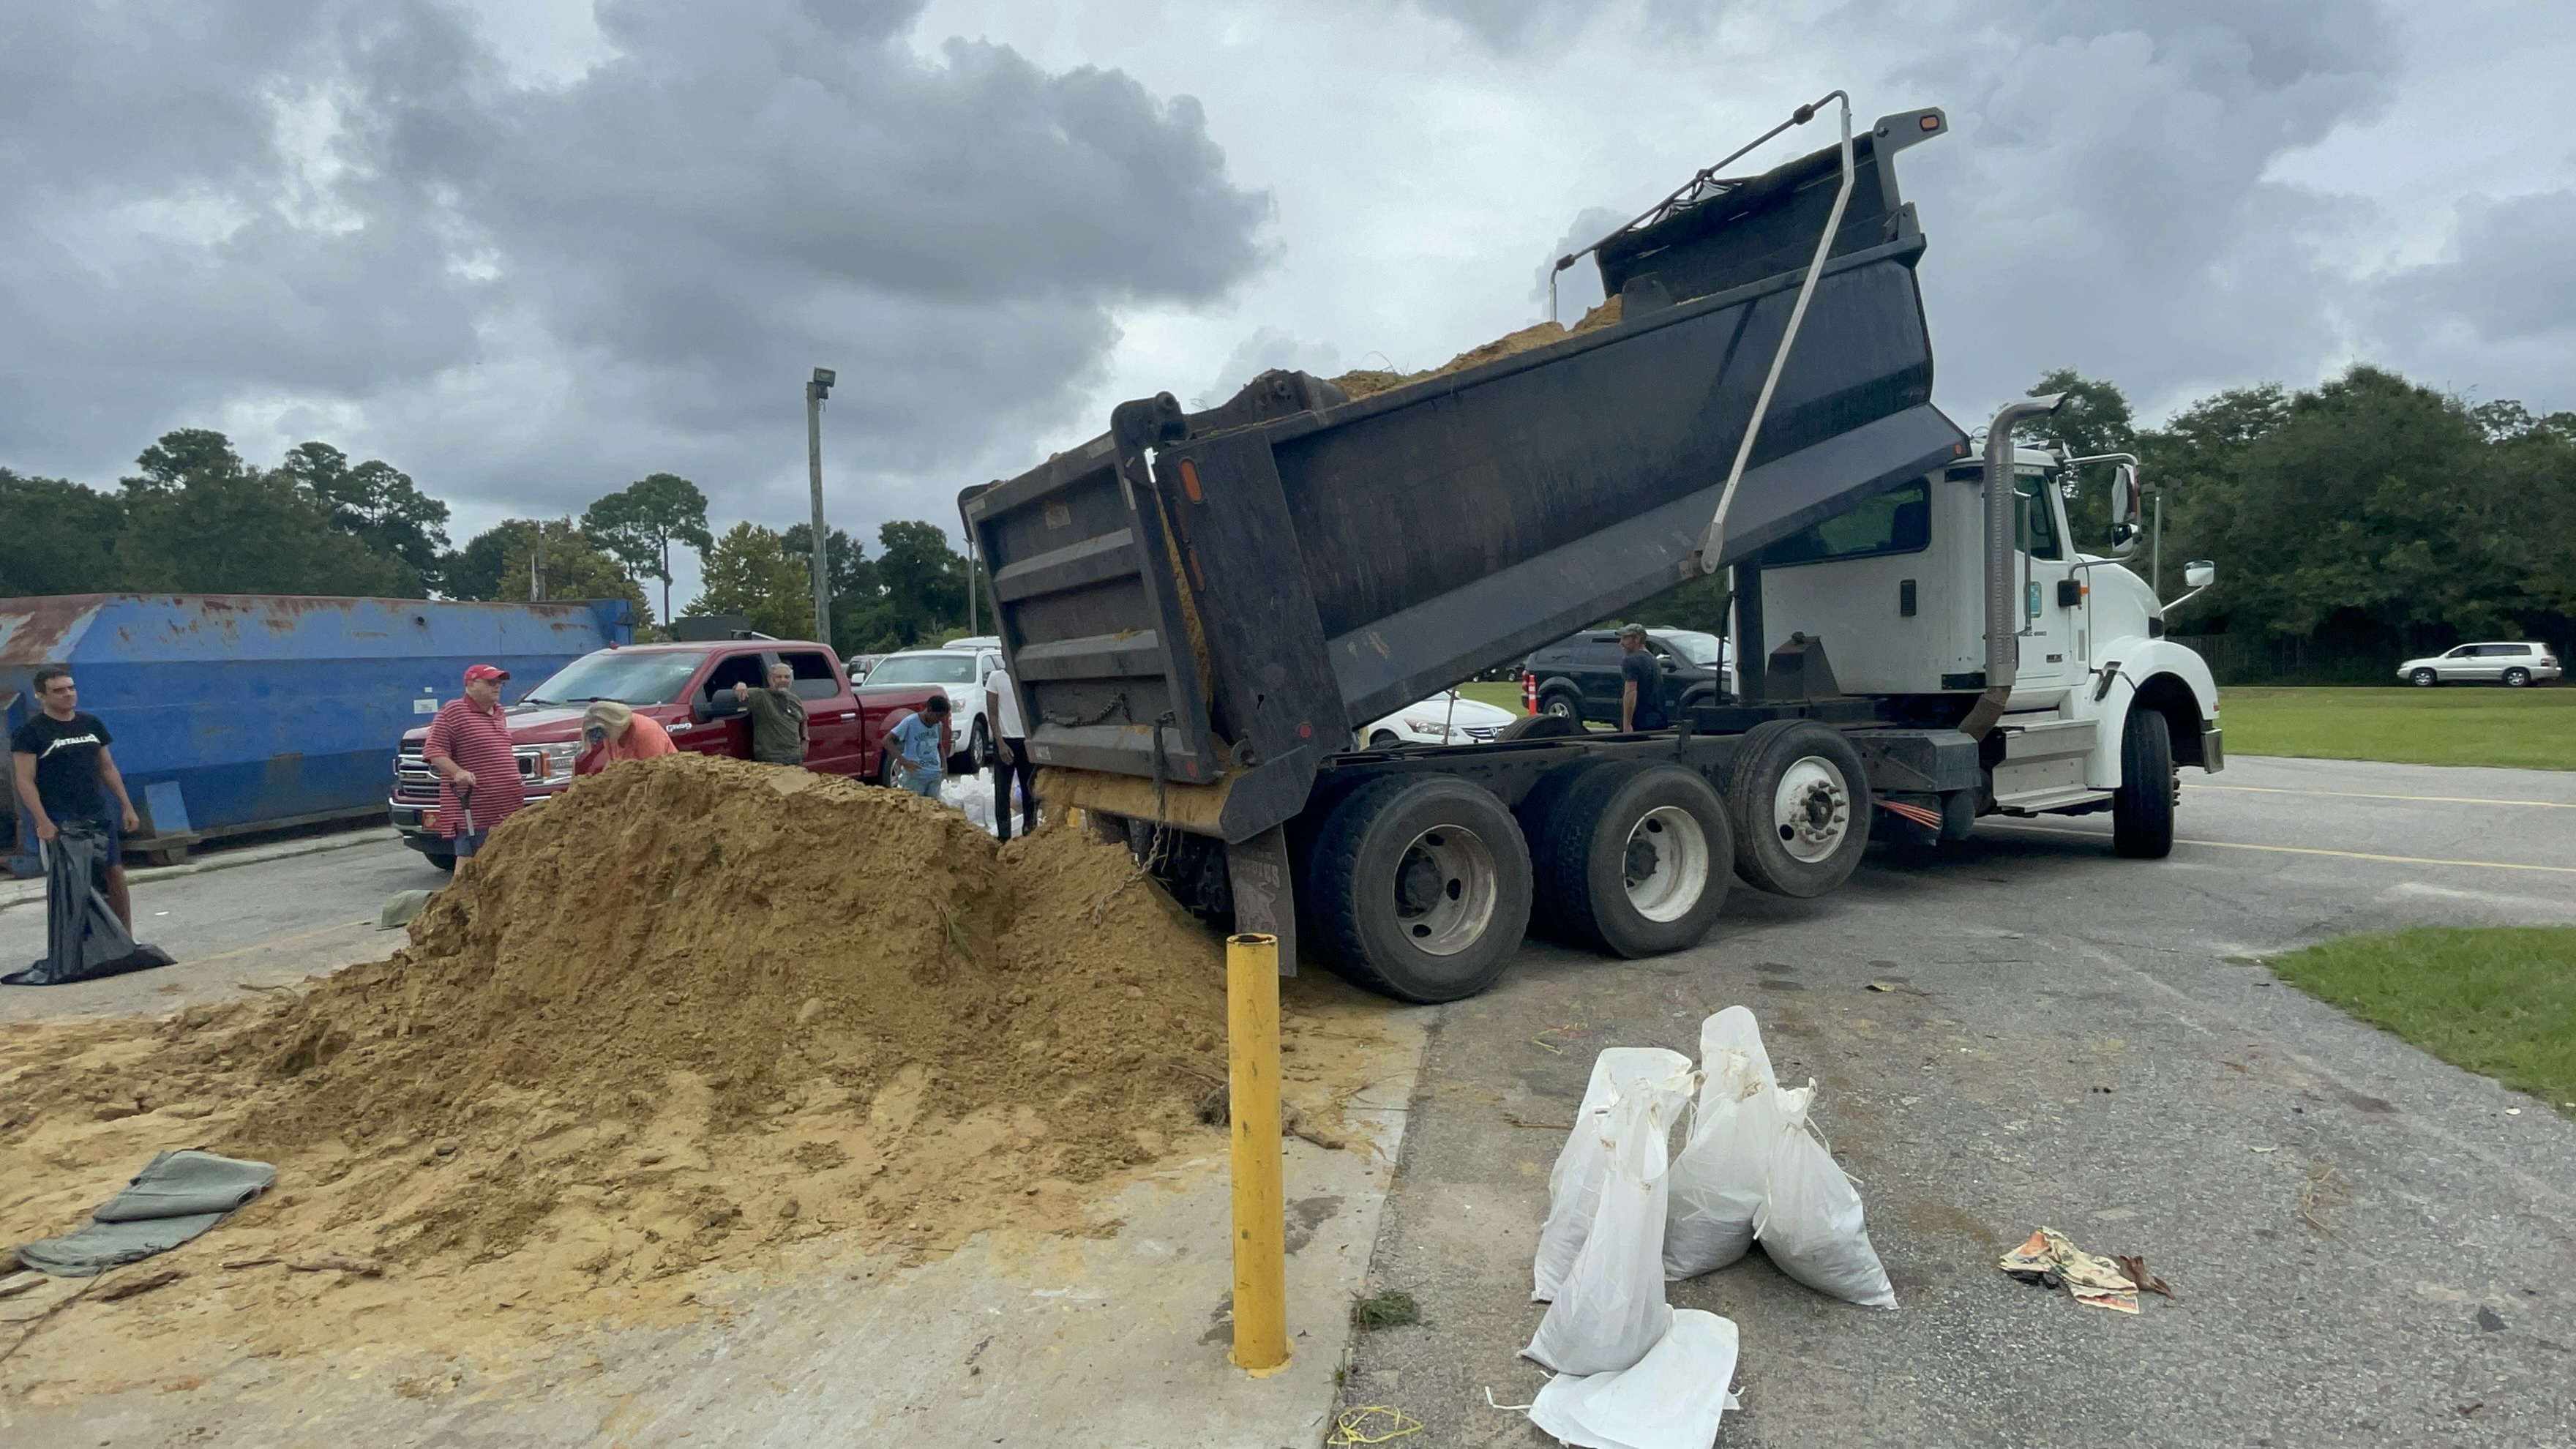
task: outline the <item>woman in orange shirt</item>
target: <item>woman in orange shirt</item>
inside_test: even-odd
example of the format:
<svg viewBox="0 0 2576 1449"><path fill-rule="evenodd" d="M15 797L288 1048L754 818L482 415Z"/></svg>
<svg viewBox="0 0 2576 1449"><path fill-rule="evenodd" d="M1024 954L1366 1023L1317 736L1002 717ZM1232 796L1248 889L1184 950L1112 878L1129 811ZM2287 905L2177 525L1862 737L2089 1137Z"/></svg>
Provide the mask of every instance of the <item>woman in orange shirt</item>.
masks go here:
<svg viewBox="0 0 2576 1449"><path fill-rule="evenodd" d="M583 736L588 748L576 759L575 774L595 774L620 761L642 759L675 753L677 748L663 727L649 717L636 714L628 705L612 699L590 702L583 714Z"/></svg>

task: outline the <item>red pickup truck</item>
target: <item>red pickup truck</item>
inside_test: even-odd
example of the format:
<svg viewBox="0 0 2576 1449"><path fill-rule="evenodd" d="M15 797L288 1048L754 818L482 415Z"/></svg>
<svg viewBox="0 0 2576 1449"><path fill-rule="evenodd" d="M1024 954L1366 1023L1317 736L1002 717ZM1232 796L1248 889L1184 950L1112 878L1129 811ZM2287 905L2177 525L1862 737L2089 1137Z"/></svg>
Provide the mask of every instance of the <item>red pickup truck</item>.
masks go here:
<svg viewBox="0 0 2576 1449"><path fill-rule="evenodd" d="M879 742L892 720L943 692L938 684L853 688L832 651L813 643L759 639L610 647L582 657L530 689L505 711L526 800L531 806L565 789L574 778L583 708L596 699L618 699L663 725L681 750L749 759L749 723L731 692L736 682L762 688L770 665L784 663L794 671L794 691L805 701L809 728L808 769L887 784ZM406 733L399 744L389 808L392 822L408 844L444 869L454 862L437 822L438 781L422 757L426 726Z"/></svg>

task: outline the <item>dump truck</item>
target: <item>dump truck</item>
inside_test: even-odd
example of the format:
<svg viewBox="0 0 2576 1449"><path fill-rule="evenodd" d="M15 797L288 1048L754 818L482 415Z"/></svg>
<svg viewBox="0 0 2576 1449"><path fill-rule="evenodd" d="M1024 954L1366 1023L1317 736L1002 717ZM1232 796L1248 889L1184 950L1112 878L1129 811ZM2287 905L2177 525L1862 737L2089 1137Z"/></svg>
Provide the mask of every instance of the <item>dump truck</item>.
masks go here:
<svg viewBox="0 0 2576 1449"><path fill-rule="evenodd" d="M1915 277L1926 239L1894 173L1897 153L1948 129L1938 108L1893 114L1856 135L1840 93L1842 141L1758 175L1730 179L1714 166L1588 251L1620 316L1531 350L1358 398L1303 373L1267 373L1221 406L1188 413L1168 393L1116 406L1102 437L959 497L965 528L984 561L1047 806L1078 807L1194 910L1297 943L1361 985L1412 1002L1452 1001L1489 987L1532 927L1624 957L1685 949L1712 929L1733 878L1788 897L1817 897L1849 879L1874 836L1955 842L1982 816L2111 812L2120 853L2151 858L2170 850L2179 765L2222 766L2216 690L2199 656L2163 637L2163 605L2117 560L2134 546L2140 480L2135 458L2081 459L2013 440L2058 400L2016 401L1991 421L1982 450L1932 403L1933 355ZM1601 733L1564 717L1532 716L1489 744L1352 749L1354 726L1721 568L1733 569L1737 693L1653 733ZM2073 547L2064 496L2085 465L2109 475L2120 543L2103 557Z"/></svg>

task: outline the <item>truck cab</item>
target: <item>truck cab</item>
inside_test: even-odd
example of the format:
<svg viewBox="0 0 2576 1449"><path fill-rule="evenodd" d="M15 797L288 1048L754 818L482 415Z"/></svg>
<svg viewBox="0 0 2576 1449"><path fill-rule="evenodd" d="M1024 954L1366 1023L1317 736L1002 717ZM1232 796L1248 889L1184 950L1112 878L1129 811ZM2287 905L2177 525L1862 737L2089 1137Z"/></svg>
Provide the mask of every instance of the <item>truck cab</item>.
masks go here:
<svg viewBox="0 0 2576 1449"><path fill-rule="evenodd" d="M573 782L583 709L594 700L617 699L663 726L679 750L749 759L749 722L731 692L736 683L763 688L770 666L783 662L794 671L793 690L805 703L809 729L808 770L867 779L878 778L882 734L895 717L926 704L936 687L891 686L854 690L832 650L812 643L760 639L612 647L587 654L528 690L505 710L525 800L532 806L559 793ZM405 733L396 756L394 789L388 802L392 822L408 844L444 868L454 860L437 820L438 779L422 757L427 726Z"/></svg>
<svg viewBox="0 0 2576 1449"><path fill-rule="evenodd" d="M2162 719L2171 765L2221 766L2218 696L2209 669L2195 652L2164 639L2164 604L2119 559L2076 548L2065 504L2078 486L2064 457L2053 450L2016 448L2009 591L2017 606L2018 667L2003 705L1975 814L2079 813L2113 807L2131 771L2123 764L2135 711L2153 712ZM1774 544L1760 556L1758 620L1773 641L1798 633L1823 643L1842 691L1881 701L1893 717L1925 717L1987 684L1981 465L1969 461L1926 475ZM2135 490L2134 470L2119 469L2110 486ZM1968 802L1943 800L1937 807L1963 816ZM1965 826L1954 822L1942 834L1953 839Z"/></svg>

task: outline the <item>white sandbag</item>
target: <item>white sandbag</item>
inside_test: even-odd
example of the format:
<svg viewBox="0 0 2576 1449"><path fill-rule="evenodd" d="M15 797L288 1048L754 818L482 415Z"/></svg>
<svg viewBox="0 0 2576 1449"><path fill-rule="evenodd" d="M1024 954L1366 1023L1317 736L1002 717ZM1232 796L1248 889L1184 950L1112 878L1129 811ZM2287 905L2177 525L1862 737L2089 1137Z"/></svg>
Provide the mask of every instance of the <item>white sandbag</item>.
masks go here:
<svg viewBox="0 0 2576 1449"><path fill-rule="evenodd" d="M979 772L971 775L942 777L939 795L941 803L958 810L974 825L988 834L997 834L991 810L993 785L987 773Z"/></svg>
<svg viewBox="0 0 2576 1449"><path fill-rule="evenodd" d="M1737 1406L1729 1387L1738 1361L1738 1328L1731 1320L1702 1310L1674 1310L1669 1331L1641 1360L1628 1369L1585 1376L1559 1374L1541 1390L1527 1412L1533 1423L1565 1444L1585 1449L1712 1449L1724 1410Z"/></svg>
<svg viewBox="0 0 2576 1449"><path fill-rule="evenodd" d="M1834 1161L1826 1145L1809 1129L1807 1119L1815 1089L1813 1085L1778 1091L1778 1129L1769 1190L1754 1230L1768 1257L1787 1275L1823 1293L1865 1306L1893 1308L1897 1305L1889 1280L1864 1228L1862 1204L1855 1185Z"/></svg>
<svg viewBox="0 0 2576 1449"><path fill-rule="evenodd" d="M1663 1048L1613 1048L1597 1053L1587 1090L1549 1177L1550 1206L1533 1264L1533 1301L1550 1301L1580 1252L1594 1215L1606 1152L1599 1119L1617 1096L1620 1082L1663 1079L1689 1071L1689 1061L1680 1054Z"/></svg>
<svg viewBox="0 0 2576 1449"><path fill-rule="evenodd" d="M1748 1250L1768 1182L1771 1157L1779 1137L1777 1090L1753 1013L1740 1005L1708 1017L1701 1032L1702 1086L1681 1150L1671 1168L1663 1258L1668 1281L1692 1277L1736 1262Z"/></svg>
<svg viewBox="0 0 2576 1449"><path fill-rule="evenodd" d="M1600 1123L1605 1153L1592 1220L1579 1252L1524 1355L1559 1373L1585 1375L1627 1368L1643 1358L1668 1329L1673 1312L1664 1300L1661 1264L1671 1123L1695 1086L1685 1065L1664 1078L1621 1082L1606 1113L1582 1121Z"/></svg>

